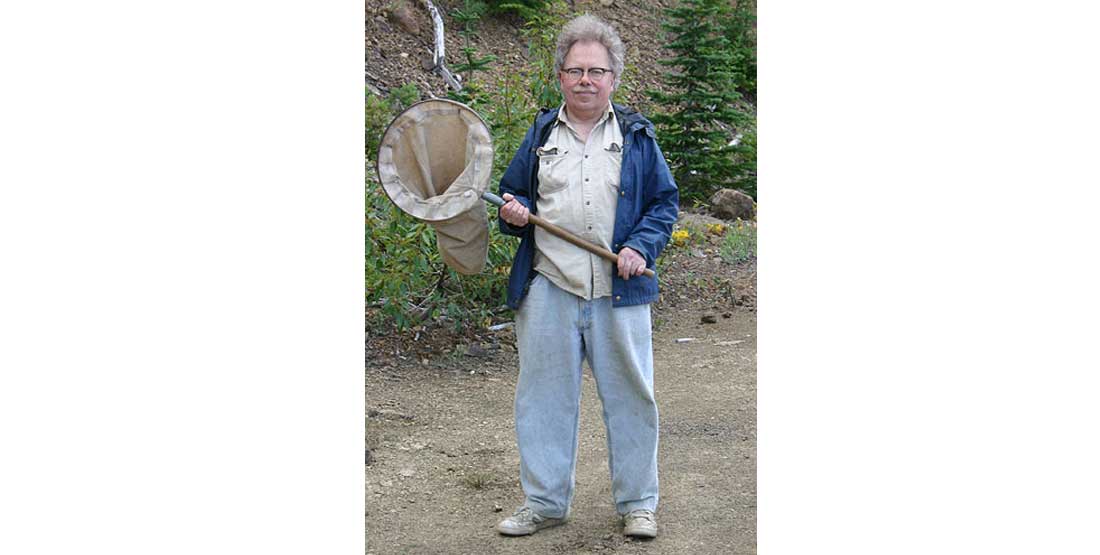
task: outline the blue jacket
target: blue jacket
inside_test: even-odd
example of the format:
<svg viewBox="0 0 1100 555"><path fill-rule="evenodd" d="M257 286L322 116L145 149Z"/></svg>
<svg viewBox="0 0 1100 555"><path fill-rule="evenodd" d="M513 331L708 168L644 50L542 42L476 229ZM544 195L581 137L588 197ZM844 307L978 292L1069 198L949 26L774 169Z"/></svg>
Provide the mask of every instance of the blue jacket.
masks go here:
<svg viewBox="0 0 1100 555"><path fill-rule="evenodd" d="M617 104L612 104L624 140L620 182L620 196L617 203L612 250L617 253L622 247L629 247L645 257L647 267L654 270L656 259L668 241L678 214L678 190L662 153L656 142L653 124L638 112ZM539 113L501 179L498 193L510 193L534 214L538 214L538 163L536 151L548 138L559 109L543 109ZM522 227L512 226L498 216L499 229L502 233L523 238L514 257L507 292L507 305L517 310L534 277L535 241L532 224ZM617 273L617 267L613 265L612 306L623 306L651 303L658 298L658 285L656 277L634 276L624 281Z"/></svg>

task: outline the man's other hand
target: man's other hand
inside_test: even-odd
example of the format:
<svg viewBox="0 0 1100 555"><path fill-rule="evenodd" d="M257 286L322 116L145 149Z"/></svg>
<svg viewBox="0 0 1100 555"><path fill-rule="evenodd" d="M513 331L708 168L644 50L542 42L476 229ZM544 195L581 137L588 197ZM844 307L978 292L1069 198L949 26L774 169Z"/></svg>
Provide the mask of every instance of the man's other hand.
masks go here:
<svg viewBox="0 0 1100 555"><path fill-rule="evenodd" d="M506 222L516 227L522 227L527 225L529 212L528 208L515 199L510 193L503 193L502 198L507 202L499 210L500 217Z"/></svg>
<svg viewBox="0 0 1100 555"><path fill-rule="evenodd" d="M625 280L629 280L633 276L642 275L646 267L646 262L644 258L634 250L628 247L623 247L619 252L617 261L618 275Z"/></svg>

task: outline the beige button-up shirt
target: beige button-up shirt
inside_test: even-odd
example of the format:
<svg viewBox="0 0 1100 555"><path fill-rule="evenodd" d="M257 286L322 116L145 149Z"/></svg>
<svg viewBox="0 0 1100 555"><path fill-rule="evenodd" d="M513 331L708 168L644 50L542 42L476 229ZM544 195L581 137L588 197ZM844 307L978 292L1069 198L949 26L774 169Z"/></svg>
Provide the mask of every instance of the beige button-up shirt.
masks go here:
<svg viewBox="0 0 1100 555"><path fill-rule="evenodd" d="M567 116L564 104L559 111L558 118L545 143L538 151L539 164L538 215L554 224L611 251L620 179L623 138L610 102L607 112L590 132L587 142L582 142ZM536 248L535 269L560 288L587 300L612 295L612 264L537 227L534 231Z"/></svg>

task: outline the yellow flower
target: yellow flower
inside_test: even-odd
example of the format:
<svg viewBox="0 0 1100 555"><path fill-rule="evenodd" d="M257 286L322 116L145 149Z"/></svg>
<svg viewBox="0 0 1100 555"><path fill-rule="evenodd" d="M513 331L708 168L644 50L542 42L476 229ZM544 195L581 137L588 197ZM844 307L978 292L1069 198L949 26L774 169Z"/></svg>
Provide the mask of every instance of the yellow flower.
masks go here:
<svg viewBox="0 0 1100 555"><path fill-rule="evenodd" d="M716 224L706 224L707 231L711 233L716 235L720 235L724 233L726 226L723 224L718 223Z"/></svg>
<svg viewBox="0 0 1100 555"><path fill-rule="evenodd" d="M673 232L671 236L674 244L678 245L682 245L686 244L688 239L690 235L687 230L678 230Z"/></svg>

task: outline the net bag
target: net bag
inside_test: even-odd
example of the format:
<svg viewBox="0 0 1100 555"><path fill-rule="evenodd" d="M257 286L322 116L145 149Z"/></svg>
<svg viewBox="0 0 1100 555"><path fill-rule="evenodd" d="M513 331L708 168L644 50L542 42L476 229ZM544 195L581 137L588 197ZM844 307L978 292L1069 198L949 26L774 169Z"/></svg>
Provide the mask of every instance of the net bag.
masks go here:
<svg viewBox="0 0 1100 555"><path fill-rule="evenodd" d="M435 229L439 251L445 263L460 274L476 274L484 268L487 258L489 233L487 212L481 194L488 189L493 161L493 151L489 128L476 112L461 103L442 99L431 99L414 104L396 117L383 135L377 159L378 174L385 193L396 206L409 215L432 225Z"/></svg>

